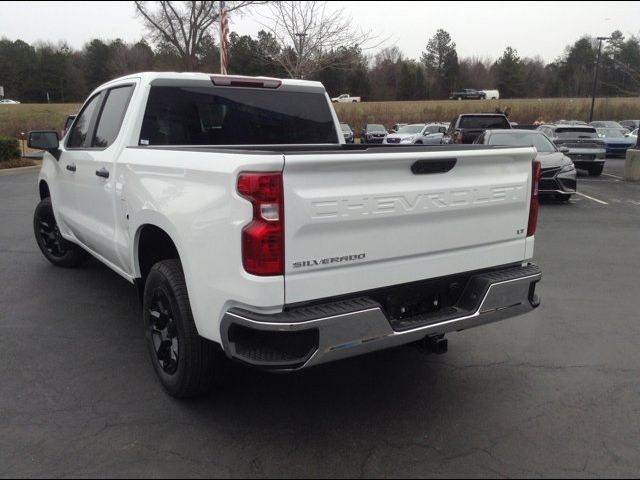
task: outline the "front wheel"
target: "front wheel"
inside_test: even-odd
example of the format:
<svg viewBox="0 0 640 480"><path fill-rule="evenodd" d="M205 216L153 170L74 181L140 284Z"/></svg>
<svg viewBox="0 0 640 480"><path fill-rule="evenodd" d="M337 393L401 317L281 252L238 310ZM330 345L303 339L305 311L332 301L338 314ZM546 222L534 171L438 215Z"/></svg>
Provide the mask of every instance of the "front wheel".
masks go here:
<svg viewBox="0 0 640 480"><path fill-rule="evenodd" d="M224 379L228 361L218 345L199 336L194 321L189 300L183 271L179 260L171 259L156 263L152 268L145 283L143 303L144 322L147 342L153 366L161 384L170 395L177 398L188 398L207 392Z"/></svg>
<svg viewBox="0 0 640 480"><path fill-rule="evenodd" d="M37 206L34 212L33 223L34 232L38 246L47 260L56 266L69 268L78 266L88 259L90 255L77 245L64 239L61 234L55 218L52 206L51 197L42 200Z"/></svg>
<svg viewBox="0 0 640 480"><path fill-rule="evenodd" d="M590 176L599 176L602 174L604 165L599 165L597 166L593 166L589 168L588 172Z"/></svg>
<svg viewBox="0 0 640 480"><path fill-rule="evenodd" d="M555 197L555 199L561 202L568 203L570 200L572 196L572 194L556 194Z"/></svg>

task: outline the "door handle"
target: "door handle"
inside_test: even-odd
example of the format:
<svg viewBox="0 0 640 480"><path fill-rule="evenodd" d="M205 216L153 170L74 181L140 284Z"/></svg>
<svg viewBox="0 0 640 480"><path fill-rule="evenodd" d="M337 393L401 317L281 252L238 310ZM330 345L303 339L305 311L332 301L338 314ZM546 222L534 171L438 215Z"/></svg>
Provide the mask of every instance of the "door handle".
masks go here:
<svg viewBox="0 0 640 480"><path fill-rule="evenodd" d="M65 169L71 172L76 172L76 165L74 164L67 164Z"/></svg>
<svg viewBox="0 0 640 480"><path fill-rule="evenodd" d="M100 177L105 178L109 178L109 171L105 168L104 167L99 170L96 170L95 174Z"/></svg>

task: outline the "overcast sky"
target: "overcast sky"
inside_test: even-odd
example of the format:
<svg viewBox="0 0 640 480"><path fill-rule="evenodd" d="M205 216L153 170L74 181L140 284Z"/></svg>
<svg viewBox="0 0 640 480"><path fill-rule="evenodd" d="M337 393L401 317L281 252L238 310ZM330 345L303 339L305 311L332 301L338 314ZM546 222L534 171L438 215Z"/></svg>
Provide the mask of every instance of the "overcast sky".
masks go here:
<svg viewBox="0 0 640 480"><path fill-rule="evenodd" d="M381 39L390 38L385 45L397 45L408 58L419 58L429 38L440 28L447 30L457 44L459 56L499 57L507 45L516 48L522 57L540 55L547 63L558 57L566 46L585 34L603 36L619 28L625 35L640 34L640 1L594 2L491 2L487 1L469 2L348 2L329 2L334 9L343 8L360 28L373 31ZM141 22L135 15L133 2L0 2L0 37L23 40L32 43L38 41L57 42L64 39L73 47L80 48L90 39L98 37L107 40L119 37L128 42L137 41L145 35ZM250 15L231 15L231 30L243 34L255 34L261 27Z"/></svg>

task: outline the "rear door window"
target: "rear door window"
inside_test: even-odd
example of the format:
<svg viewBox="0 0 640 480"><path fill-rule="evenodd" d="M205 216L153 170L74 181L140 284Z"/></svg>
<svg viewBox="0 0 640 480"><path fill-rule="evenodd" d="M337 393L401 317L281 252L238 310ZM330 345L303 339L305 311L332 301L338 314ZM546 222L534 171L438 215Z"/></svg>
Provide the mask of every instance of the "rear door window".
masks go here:
<svg viewBox="0 0 640 480"><path fill-rule="evenodd" d="M223 87L157 87L151 88L145 112L139 140L140 145L251 145L296 144L339 144L331 109L324 95L310 92L294 92L283 90Z"/></svg>
<svg viewBox="0 0 640 480"><path fill-rule="evenodd" d="M105 148L111 145L116 139L122 123L133 89L133 85L126 85L128 86L117 87L109 90L100 115L95 135L92 143L92 147Z"/></svg>

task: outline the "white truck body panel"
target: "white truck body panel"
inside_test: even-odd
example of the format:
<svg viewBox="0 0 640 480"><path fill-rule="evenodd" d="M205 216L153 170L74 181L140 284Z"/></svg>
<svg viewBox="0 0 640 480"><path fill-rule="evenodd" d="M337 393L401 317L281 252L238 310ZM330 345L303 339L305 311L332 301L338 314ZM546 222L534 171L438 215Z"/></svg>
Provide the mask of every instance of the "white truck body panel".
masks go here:
<svg viewBox="0 0 640 480"><path fill-rule="evenodd" d="M286 155L284 173L285 194L286 268L286 303L293 303L414 281L427 277L436 277L525 260L525 244L531 184L531 162L536 153L534 148L518 148L499 151L456 151L457 164L450 172L438 174L416 175L411 172L411 165L418 160L445 158L451 155L441 151L404 153L400 156L392 152L387 153ZM315 265L313 261L365 254L362 259ZM311 261L312 265L293 267L297 262Z"/></svg>

